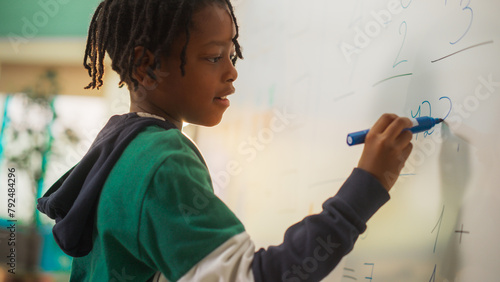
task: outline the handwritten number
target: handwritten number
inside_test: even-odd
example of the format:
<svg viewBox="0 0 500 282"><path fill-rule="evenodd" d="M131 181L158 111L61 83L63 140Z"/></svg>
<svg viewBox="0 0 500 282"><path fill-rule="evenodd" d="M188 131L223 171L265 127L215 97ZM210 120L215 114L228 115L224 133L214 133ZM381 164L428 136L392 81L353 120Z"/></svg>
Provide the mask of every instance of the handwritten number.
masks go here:
<svg viewBox="0 0 500 282"><path fill-rule="evenodd" d="M409 1L406 5L406 7L403 3L404 0L401 0L401 5L404 9L408 8L412 1L412 0Z"/></svg>
<svg viewBox="0 0 500 282"><path fill-rule="evenodd" d="M423 114L422 106L427 105L428 107L428 115L423 115L432 117L432 104L427 100L426 100L422 102L422 103L418 108L418 109L415 114L411 110L411 114L412 118L418 118L422 116ZM445 119L450 115L453 108L453 104L451 98L447 97L448 96L444 96L439 98L439 101L446 100L448 100L450 108L449 109L445 117L443 117L443 120L447 120ZM432 131L425 131L424 134L424 138L434 133L434 129L430 130ZM416 134L416 138L418 141L418 134Z"/></svg>
<svg viewBox="0 0 500 282"><path fill-rule="evenodd" d="M435 264L433 272L431 277L429 281L430 282L435 282L436 276L436 271L437 265Z"/></svg>
<svg viewBox="0 0 500 282"><path fill-rule="evenodd" d="M431 232L432 234L436 229L437 227L437 232L434 247L433 252L434 254L436 249L439 233L440 229L444 213L445 209L445 206L443 205L442 211L438 221L435 226Z"/></svg>
<svg viewBox="0 0 500 282"><path fill-rule="evenodd" d="M412 118L416 118L421 116L421 106L419 106L418 110L414 116L413 111L411 111L411 114Z"/></svg>
<svg viewBox="0 0 500 282"><path fill-rule="evenodd" d="M452 110L453 106L453 104L450 98L446 96L444 96L439 99L440 101L444 99L449 101L450 105L450 108L447 114L443 119L444 120L449 116Z"/></svg>
<svg viewBox="0 0 500 282"><path fill-rule="evenodd" d="M473 9L469 6L471 1L472 0L468 0L467 4L466 5L462 10L463 11L469 11L470 13L470 21L469 25L465 31L459 39L453 42L450 42L451 45L453 45L457 43L462 40L469 31L471 27L473 22L474 14ZM460 4L462 7L464 0L461 0ZM446 1L445 4L446 6Z"/></svg>
<svg viewBox="0 0 500 282"><path fill-rule="evenodd" d="M411 111L411 115L413 119L414 118L421 117L421 105L420 107L419 105L418 110L414 116L413 111ZM416 140L418 140L418 132L416 135Z"/></svg>
<svg viewBox="0 0 500 282"><path fill-rule="evenodd" d="M428 104L429 108L429 115L427 115L431 117L432 115L432 110L431 103L429 101L425 101L421 104ZM428 136L429 135L430 135L434 132L434 128L432 131L425 131L424 134L424 138Z"/></svg>
<svg viewBox="0 0 500 282"><path fill-rule="evenodd" d="M370 276L366 276L365 279L372 281L373 279L374 263L364 263L364 265L371 266L372 266L371 273L371 275Z"/></svg>
<svg viewBox="0 0 500 282"><path fill-rule="evenodd" d="M423 105L427 104L429 107L429 116L432 116L431 107L431 103L430 102L426 100L427 101L422 102L422 106Z"/></svg>
<svg viewBox="0 0 500 282"><path fill-rule="evenodd" d="M399 33L401 35L402 35L402 31L401 28L402 28L404 24L404 34L403 41L401 45L401 47L395 61L393 65L393 69L394 68L400 64L400 63L407 62L407 60L402 60L398 62L399 57L403 48L406 39L407 31L407 25L406 21L403 21L400 26Z"/></svg>
<svg viewBox="0 0 500 282"><path fill-rule="evenodd" d="M431 103L428 101L424 101L420 107L419 105L418 111L414 115L412 110L411 114L412 118L417 118L422 116L422 105L426 105L427 104L429 108L429 112L428 116L431 116L432 112L432 110ZM434 130L430 132L428 131L424 132L424 138L433 133ZM416 140L418 140L418 137L419 133L417 133L416 136Z"/></svg>

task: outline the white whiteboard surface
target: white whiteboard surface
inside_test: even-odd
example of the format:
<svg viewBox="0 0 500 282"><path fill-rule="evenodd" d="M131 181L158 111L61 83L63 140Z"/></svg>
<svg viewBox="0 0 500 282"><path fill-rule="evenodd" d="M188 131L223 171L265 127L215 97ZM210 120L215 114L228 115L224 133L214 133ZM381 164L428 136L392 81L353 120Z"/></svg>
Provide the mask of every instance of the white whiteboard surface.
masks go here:
<svg viewBox="0 0 500 282"><path fill-rule="evenodd" d="M242 221L258 248L281 243L286 228L308 215L321 211L321 204L335 193L356 165L363 146L348 147L345 140L347 133L368 128L386 111L406 116L446 117L446 124L437 126L433 131L413 136L414 149L398 182L391 191L391 199L368 223L368 229L358 240L353 250L324 281L497 281L500 262L500 110L500 2L482 0L399 1L261 0L235 2L245 60L238 62L239 75L236 94L230 97L232 104L221 124L214 128L199 128L196 138L209 166L217 192Z"/></svg>

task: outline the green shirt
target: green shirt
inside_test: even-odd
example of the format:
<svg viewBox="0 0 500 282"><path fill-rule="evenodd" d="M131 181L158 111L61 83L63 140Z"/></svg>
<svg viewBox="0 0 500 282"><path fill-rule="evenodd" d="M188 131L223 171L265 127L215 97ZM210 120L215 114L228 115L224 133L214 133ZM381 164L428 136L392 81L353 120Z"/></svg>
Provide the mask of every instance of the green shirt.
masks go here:
<svg viewBox="0 0 500 282"><path fill-rule="evenodd" d="M87 256L74 259L70 281L145 281L152 277L156 271L160 271L171 281L177 281L202 259L233 236L244 232L243 225L221 200L214 195L211 180L205 163L200 153L194 144L177 129L165 130L156 126L150 126L138 135L127 147L107 178L99 199L94 230L93 249Z"/></svg>

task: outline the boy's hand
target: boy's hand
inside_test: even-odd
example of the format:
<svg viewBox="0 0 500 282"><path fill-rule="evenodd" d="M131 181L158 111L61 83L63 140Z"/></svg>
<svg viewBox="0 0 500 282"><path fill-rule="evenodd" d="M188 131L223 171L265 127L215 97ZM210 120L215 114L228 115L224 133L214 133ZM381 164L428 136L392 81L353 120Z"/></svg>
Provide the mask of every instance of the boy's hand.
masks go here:
<svg viewBox="0 0 500 282"><path fill-rule="evenodd" d="M363 152L358 164L358 167L370 173L377 178L388 191L392 188L400 174L403 167L412 150L412 145L410 142L412 138L412 133L407 130L403 131L403 129L413 127L412 123L408 118L400 117L394 114L383 114L369 131L366 137Z"/></svg>

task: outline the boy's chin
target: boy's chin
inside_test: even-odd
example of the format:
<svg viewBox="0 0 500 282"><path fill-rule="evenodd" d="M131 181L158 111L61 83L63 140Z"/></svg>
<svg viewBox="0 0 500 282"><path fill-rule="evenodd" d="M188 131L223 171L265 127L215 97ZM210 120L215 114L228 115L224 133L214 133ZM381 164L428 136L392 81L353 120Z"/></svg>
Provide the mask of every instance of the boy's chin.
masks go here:
<svg viewBox="0 0 500 282"><path fill-rule="evenodd" d="M194 122L184 121L190 124L206 127L213 127L219 125L222 120L222 114L220 117L216 117L209 119L201 121L192 121Z"/></svg>

